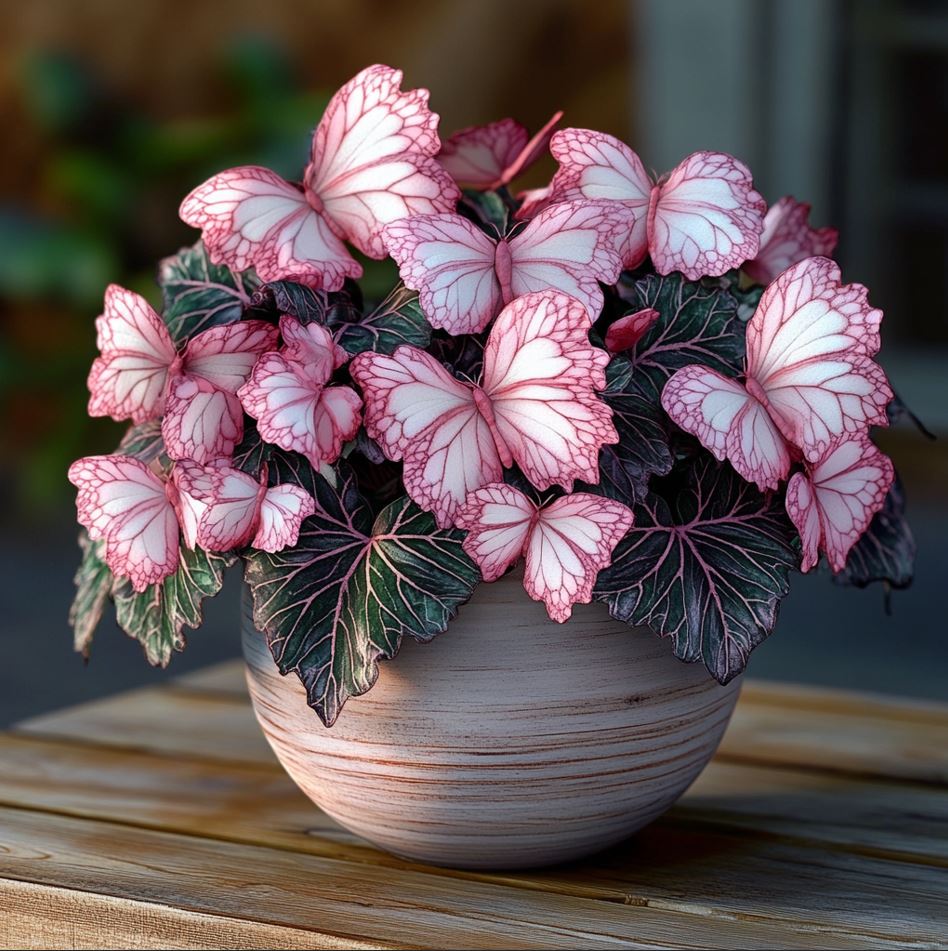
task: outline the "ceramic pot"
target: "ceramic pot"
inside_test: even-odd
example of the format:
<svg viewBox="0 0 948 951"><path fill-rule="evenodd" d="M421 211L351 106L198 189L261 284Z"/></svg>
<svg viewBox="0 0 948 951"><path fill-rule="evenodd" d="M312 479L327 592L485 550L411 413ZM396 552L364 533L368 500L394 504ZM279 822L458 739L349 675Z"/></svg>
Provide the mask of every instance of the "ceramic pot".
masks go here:
<svg viewBox="0 0 948 951"><path fill-rule="evenodd" d="M381 663L378 682L367 694L348 700L333 728L326 729L306 703L304 690L296 675L281 676L249 616L249 598L245 599L244 644L249 688L258 721L282 765L307 796L344 827L394 854L438 865L494 869L539 866L574 859L609 846L655 819L676 801L706 765L720 741L738 697L739 680L722 687L698 664L684 664L673 657L668 641L611 619L604 604L578 605L566 625L550 622L542 605L529 599L516 576L481 586L444 633L425 645L407 638L395 660Z"/></svg>

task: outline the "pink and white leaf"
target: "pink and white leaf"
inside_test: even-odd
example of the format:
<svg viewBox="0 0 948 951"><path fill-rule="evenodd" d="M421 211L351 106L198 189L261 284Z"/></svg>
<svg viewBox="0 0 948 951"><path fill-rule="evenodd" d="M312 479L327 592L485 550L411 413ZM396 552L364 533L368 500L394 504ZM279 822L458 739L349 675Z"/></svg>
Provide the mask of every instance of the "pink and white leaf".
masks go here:
<svg viewBox="0 0 948 951"><path fill-rule="evenodd" d="M386 254L380 231L387 223L416 214L427 214L452 211L461 193L450 176L433 157L442 147L437 132L438 116L428 108L428 90L400 91L402 72L377 64L360 72L333 96L315 132L304 182L308 200L323 213L337 235L346 239L370 257L381 258Z"/></svg>
<svg viewBox="0 0 948 951"><path fill-rule="evenodd" d="M688 156L658 186L650 201L648 227L648 249L655 268L662 276L679 270L691 281L705 276L718 276L757 256L766 204L754 189L750 172L744 164L726 153L702 151Z"/></svg>
<svg viewBox="0 0 948 951"><path fill-rule="evenodd" d="M503 184L504 172L518 157L526 146L529 139L528 130L520 123L509 117L483 125L469 127L455 132L445 140L438 156L438 161L460 187L484 190L494 189Z"/></svg>
<svg viewBox="0 0 948 951"><path fill-rule="evenodd" d="M546 150L556 125L562 117L562 112L557 112L531 139L525 127L509 117L481 126L473 126L454 133L443 144L438 160L460 187L488 190L504 187L538 160Z"/></svg>
<svg viewBox="0 0 948 951"><path fill-rule="evenodd" d="M251 548L273 553L296 545L303 520L315 513L315 502L312 496L299 486L287 483L271 487L265 493L260 508L259 524L255 535L251 542Z"/></svg>
<svg viewBox="0 0 948 951"><path fill-rule="evenodd" d="M136 593L161 581L177 569L179 561L179 526L172 499L164 481L142 462L130 456L108 455L82 458L71 465L68 479L78 488L77 501L78 519L93 539L105 539L105 561L117 577L128 578Z"/></svg>
<svg viewBox="0 0 948 951"><path fill-rule="evenodd" d="M462 546L480 568L485 581L497 580L522 554L526 556L524 587L533 599L545 602L550 619L562 622L568 620L574 603L589 603L598 572L610 562L612 551L633 524L632 512L620 502L586 493L567 495L539 509L520 491L501 482L483 487L471 494L458 516L458 526L470 531Z"/></svg>
<svg viewBox="0 0 948 951"><path fill-rule="evenodd" d="M827 227L816 229L809 225L810 204L796 201L792 196L785 196L770 207L765 216L757 256L743 265L744 272L757 283L766 286L791 265L813 256L830 256L836 248L839 233L835 228Z"/></svg>
<svg viewBox="0 0 948 951"><path fill-rule="evenodd" d="M240 271L253 267L262 281L291 280L319 289L339 290L347 277L359 278L363 269L351 256L327 220L314 209L303 192L268 169L256 166L244 166L219 173L196 188L182 202L179 214L184 222L199 229L212 262Z"/></svg>
<svg viewBox="0 0 948 951"><path fill-rule="evenodd" d="M499 269L498 274L505 304L528 293L553 289L574 297L584 305L591 321L598 317L603 305L601 284L614 284L623 269L619 249L633 225L634 211L622 204L579 200L554 204L537 214L520 233L509 239L509 276Z"/></svg>
<svg viewBox="0 0 948 951"><path fill-rule="evenodd" d="M88 380L90 395L88 409L90 416L109 416L117 420L130 419L137 424L159 417L164 409L166 385L169 371L176 358L176 350L169 334L160 317L140 295L113 284L106 290L103 314L96 319L97 342L102 355L94 361Z"/></svg>
<svg viewBox="0 0 948 951"><path fill-rule="evenodd" d="M563 623L569 619L574 603L590 603L598 572L610 564L613 550L633 525L633 512L620 502L587 493L574 493L557 499L540 510L526 550L524 586L530 597L545 602L550 619Z"/></svg>
<svg viewBox="0 0 948 951"><path fill-rule="evenodd" d="M483 486L470 494L457 514L456 527L469 531L462 544L465 551L479 567L483 580L488 583L497 580L522 556L537 514L537 506L520 491L512 486L499 482Z"/></svg>
<svg viewBox="0 0 948 951"><path fill-rule="evenodd" d="M197 334L188 342L183 359L183 370L185 374L202 378L219 390L234 394L247 379L258 357L265 352L276 349L278 337L277 329L267 322L256 320L247 320L231 324L216 326Z"/></svg>
<svg viewBox="0 0 948 951"><path fill-rule="evenodd" d="M727 459L745 480L756 483L761 490L774 489L787 477L791 463L790 451L781 432L771 419L766 407L747 392L744 386L704 366L692 365L676 371L665 384L661 398L662 406L677 425L694 436L719 460Z"/></svg>
<svg viewBox="0 0 948 951"><path fill-rule="evenodd" d="M354 437L360 425L361 400L350 387L327 387L321 368L290 359L283 353L272 352L266 354L258 361L249 380L239 391L238 395L245 411L256 420L259 433L264 441L304 455L316 469L337 459L345 442Z"/></svg>
<svg viewBox="0 0 948 951"><path fill-rule="evenodd" d="M749 390L765 400L773 419L790 442L801 450L809 462L818 461L839 438L865 433L869 426L887 424L886 409L893 396L883 371L872 359L879 346L879 324L883 312L868 305L866 288L859 284L841 285L838 265L826 258L809 258L784 271L766 290L747 328L747 373Z"/></svg>
<svg viewBox="0 0 948 951"><path fill-rule="evenodd" d="M638 155L626 145L611 135L586 129L569 128L558 132L552 137L550 149L560 166L549 187L548 202L558 202L582 199L623 203L633 211L632 225L619 248L624 267L633 268L639 265L648 252L648 214L653 184ZM527 217L536 213L534 208L521 207L518 217Z"/></svg>
<svg viewBox="0 0 948 951"><path fill-rule="evenodd" d="M246 472L224 465L205 467L185 461L176 466L175 479L180 492L203 507L197 522L196 544L207 551L222 552L244 547L254 535L259 519L260 504L266 487Z"/></svg>
<svg viewBox="0 0 948 951"><path fill-rule="evenodd" d="M796 473L788 484L786 501L787 511L799 532L803 543L802 571L807 571L817 563L819 549L825 552L832 570L837 573L844 569L849 552L869 526L873 517L881 508L894 479L894 469L890 460L874 446L866 435L852 439L844 439L833 446L817 464L809 466L806 473Z"/></svg>
<svg viewBox="0 0 948 951"><path fill-rule="evenodd" d="M328 382L334 371L346 363L349 358L347 352L335 343L332 335L324 325L314 322L304 324L290 315L282 315L279 324L279 331L284 343L284 353L288 359L307 364L324 382Z"/></svg>
<svg viewBox="0 0 948 951"><path fill-rule="evenodd" d="M589 320L587 309L577 299L557 291L544 291L519 297L502 310L492 329L484 353L483 391L489 400L497 435L534 487L543 490L556 483L571 491L575 478L595 484L599 481L598 455L602 445L618 442L610 408L596 393L605 388L605 369L610 359L606 351L592 345L588 340Z"/></svg>
<svg viewBox="0 0 948 951"><path fill-rule="evenodd" d="M243 411L236 394L218 388L199 376L183 375L172 380L169 386L166 412L162 422L162 435L168 457L177 460L189 460L203 465L222 458L229 458L243 435Z"/></svg>
<svg viewBox="0 0 948 951"><path fill-rule="evenodd" d="M430 354L410 346L401 346L391 356L370 352L358 355L351 364L351 374L362 390L365 401L365 425L370 436L377 441L388 459L404 462L403 479L408 495L423 508L433 512L441 529L452 525L458 510L471 491L502 478L503 467L489 424L479 410L472 387L456 379Z"/></svg>
<svg viewBox="0 0 948 951"><path fill-rule="evenodd" d="M503 304L503 296L495 268L497 243L467 219L457 214L412 216L387 226L382 233L389 253L399 266L401 277L406 286L419 292L420 306L431 324L452 334L474 333L482 331L496 315Z"/></svg>

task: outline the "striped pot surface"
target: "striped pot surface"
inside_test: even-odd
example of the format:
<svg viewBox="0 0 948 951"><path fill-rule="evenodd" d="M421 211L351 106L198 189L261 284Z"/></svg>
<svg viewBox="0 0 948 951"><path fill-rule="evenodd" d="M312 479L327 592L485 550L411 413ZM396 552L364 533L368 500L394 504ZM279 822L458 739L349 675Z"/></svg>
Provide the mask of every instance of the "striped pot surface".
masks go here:
<svg viewBox="0 0 948 951"><path fill-rule="evenodd" d="M407 638L395 660L381 663L378 682L367 694L348 700L333 728L327 730L306 703L304 690L296 675L281 676L250 617L249 597L245 598L243 636L249 688L258 721L282 765L307 796L346 828L392 853L435 864L472 868L533 867L576 858L614 844L669 809L707 764L720 741L738 697L739 677L723 688L699 664L684 664L673 657L668 640L611 619L604 604L578 605L566 625L550 622L542 605L529 599L515 576L479 588L445 633L424 646Z"/></svg>

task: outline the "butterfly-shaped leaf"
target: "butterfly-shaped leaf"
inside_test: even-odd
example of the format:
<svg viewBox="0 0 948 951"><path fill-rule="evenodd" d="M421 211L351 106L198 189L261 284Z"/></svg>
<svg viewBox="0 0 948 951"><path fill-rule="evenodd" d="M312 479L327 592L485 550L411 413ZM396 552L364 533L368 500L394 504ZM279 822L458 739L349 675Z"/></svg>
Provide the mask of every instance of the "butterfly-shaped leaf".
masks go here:
<svg viewBox="0 0 948 951"><path fill-rule="evenodd" d="M905 497L902 485L896 476L882 508L874 517L866 531L850 551L844 569L832 577L838 583L863 588L874 582L880 582L889 587L897 589L907 588L913 580L916 544L905 516Z"/></svg>
<svg viewBox="0 0 948 951"><path fill-rule="evenodd" d="M94 633L100 621L114 583L113 575L104 560L104 540L92 541L84 530L78 537L83 556L74 578L76 593L69 612L69 622L74 631L74 649L88 659Z"/></svg>
<svg viewBox="0 0 948 951"><path fill-rule="evenodd" d="M259 282L252 270L236 273L225 266L212 264L202 243L198 241L194 246L184 249L162 261L159 268L159 279L163 300L163 318L175 343L180 347L190 337L213 326L232 323L241 319L242 314Z"/></svg>
<svg viewBox="0 0 948 951"><path fill-rule="evenodd" d="M679 273L664 277L648 275L630 284L620 284L619 293L633 312L652 307L661 315L634 347L615 358L612 374L616 381L635 378L645 396L657 403L666 380L678 368L691 364L701 364L729 375L736 375L743 370L745 326L738 317L738 302L730 292L721 288L687 281Z"/></svg>
<svg viewBox="0 0 948 951"><path fill-rule="evenodd" d="M634 511L635 525L614 552L612 565L600 574L593 596L607 603L613 616L632 625L647 625L659 635L671 637L675 655L686 662L703 661L716 680L725 684L744 669L749 653L773 631L779 601L788 591L788 575L798 562L792 529L779 499L763 495L726 465L719 464L706 455L690 466L664 496L650 494Z"/></svg>
<svg viewBox="0 0 948 951"><path fill-rule="evenodd" d="M463 531L437 529L434 518L405 497L389 505L374 520L349 467L340 463L335 486L293 457L274 457L272 477L299 483L317 499L317 512L303 524L296 547L273 554L253 552L247 557L246 578L253 594L255 624L264 634L281 673L295 672L306 687L309 702L326 725L333 724L347 698L365 693L378 678L378 660L394 657L405 634L425 642L443 631L461 604L468 600L480 576L461 546Z"/></svg>
<svg viewBox="0 0 948 951"><path fill-rule="evenodd" d="M136 593L128 581L120 580L116 585L113 593L118 624L130 636L142 644L148 662L154 666L167 667L173 651L182 651L185 646L184 626L195 629L202 623L202 603L204 598L216 595L222 587L224 572L230 561L227 556L210 553L197 548L193 550L182 547L180 554L180 562L177 570L158 584L150 586L140 593Z"/></svg>

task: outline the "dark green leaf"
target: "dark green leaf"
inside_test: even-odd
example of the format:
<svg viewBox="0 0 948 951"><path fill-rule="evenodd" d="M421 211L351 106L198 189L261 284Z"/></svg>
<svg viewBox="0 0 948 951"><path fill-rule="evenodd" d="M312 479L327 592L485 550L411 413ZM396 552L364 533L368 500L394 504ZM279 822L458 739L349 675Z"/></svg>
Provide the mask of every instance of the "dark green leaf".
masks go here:
<svg viewBox="0 0 948 951"><path fill-rule="evenodd" d="M897 425L906 421L911 422L921 434L930 440L936 440L935 436L897 393L887 406L887 416L889 425Z"/></svg>
<svg viewBox="0 0 948 951"><path fill-rule="evenodd" d="M348 697L365 693L378 677L378 660L394 657L405 634L425 642L444 630L460 605L469 599L480 575L461 547L462 531L438 529L432 516L404 497L385 508L374 521L347 465L340 466L336 486L291 460L286 469L282 460L276 463L281 481L291 479L312 489L317 500L317 513L304 522L297 547L274 554L254 551L247 556L246 578L253 594L255 625L263 632L281 673L294 671L305 685L310 703L325 724L332 725Z"/></svg>
<svg viewBox="0 0 948 951"><path fill-rule="evenodd" d="M507 233L509 221L509 207L498 193L490 191L465 190L458 210L495 237L503 236Z"/></svg>
<svg viewBox="0 0 948 951"><path fill-rule="evenodd" d="M176 344L180 346L195 334L214 326L233 323L241 319L245 307L249 305L252 294L259 282L253 272L248 271L237 274L226 267L212 264L202 243L198 242L193 247L181 249L177 254L162 261L159 270L159 282L163 297L163 317Z"/></svg>
<svg viewBox="0 0 948 951"><path fill-rule="evenodd" d="M268 459L273 447L263 441L253 420L246 418L244 426L244 433L240 443L235 447L232 458L233 466L257 478L263 465Z"/></svg>
<svg viewBox="0 0 948 951"><path fill-rule="evenodd" d="M84 530L78 538L83 557L74 579L76 593L69 612L69 622L74 631L74 649L88 659L94 633L100 621L113 585L113 575L103 559L104 541L91 541Z"/></svg>
<svg viewBox="0 0 948 951"><path fill-rule="evenodd" d="M763 495L725 464L718 464L707 454L687 468L683 480L669 491L671 502L653 492L634 511L636 524L615 551L612 565L599 575L594 595L609 604L612 615L632 625L648 625L655 633L672 638L675 655L687 662L702 660L715 678L724 684L743 670L751 650L766 638L775 624L779 599L787 593L789 572L797 565L792 529L779 497Z"/></svg>
<svg viewBox="0 0 948 951"><path fill-rule="evenodd" d="M889 492L882 508L875 516L864 534L850 551L843 571L833 576L837 583L863 588L874 582L881 582L889 587L900 589L908 587L913 580L916 544L905 516L905 500L904 491L900 481L896 479Z"/></svg>
<svg viewBox="0 0 948 951"><path fill-rule="evenodd" d="M670 440L666 416L659 406L640 392L635 377L625 381L625 388L604 391L601 396L613 411L613 421L619 436L619 443L602 446L599 458L600 480L598 486L587 486L592 491L597 492L631 506L646 495L651 475L665 475L671 470L673 460L669 446Z"/></svg>
<svg viewBox="0 0 948 951"><path fill-rule="evenodd" d="M427 347L431 337L431 328L418 303L417 294L399 283L378 307L366 316L354 319L352 315L341 308L328 313L327 325L334 331L336 341L352 356L365 351L373 351L390 354L399 346L407 344L422 348Z"/></svg>
<svg viewBox="0 0 948 951"><path fill-rule="evenodd" d="M664 383L675 370L690 364L702 364L732 377L742 372L745 349L745 326L738 316L738 302L731 292L723 288L688 282L678 273L667 276L648 275L621 289L622 296L633 312L649 307L659 311L660 317L635 346L613 360L610 369L611 387L624 389L628 380L634 377L644 396L658 403Z"/></svg>
<svg viewBox="0 0 948 951"><path fill-rule="evenodd" d="M276 281L261 286L254 293L251 305L255 310L264 310L274 317L284 314L294 317L302 323L317 322L326 324L326 315L330 307L332 295L292 281Z"/></svg>
<svg viewBox="0 0 948 951"><path fill-rule="evenodd" d="M336 342L352 355L369 350L390 353L403 343L425 348L431 339L431 329L418 304L416 294L399 283L374 311L364 316L354 294L347 289L337 292L317 291L293 282L271 282L261 287L253 297L253 307L271 315L288 314L304 323L317 322L324 324L332 331Z"/></svg>
<svg viewBox="0 0 948 951"><path fill-rule="evenodd" d="M123 579L117 581L113 594L118 624L129 636L142 643L148 662L155 666L167 666L173 651L183 651L185 644L184 627L197 628L202 620L202 603L205 597L216 595L221 589L225 569L230 561L227 557L197 549L192 550L182 547L179 569L159 584L151 586L141 593L134 592L128 581Z"/></svg>

